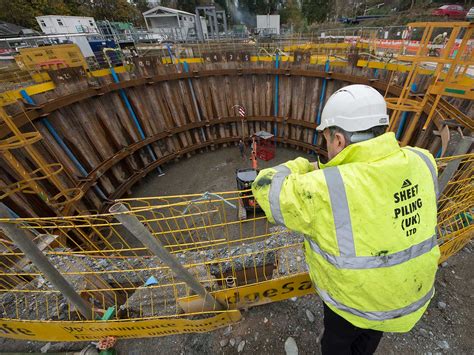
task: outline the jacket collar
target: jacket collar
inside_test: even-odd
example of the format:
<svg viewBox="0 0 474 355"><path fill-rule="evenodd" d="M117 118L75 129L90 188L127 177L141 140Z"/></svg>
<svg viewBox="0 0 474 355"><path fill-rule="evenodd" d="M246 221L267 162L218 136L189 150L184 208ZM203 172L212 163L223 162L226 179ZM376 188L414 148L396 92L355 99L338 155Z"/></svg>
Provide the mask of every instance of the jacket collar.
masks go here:
<svg viewBox="0 0 474 355"><path fill-rule="evenodd" d="M393 132L387 132L387 133L369 140L349 145L345 148L336 156L331 160L325 164L320 162L319 165L321 168L325 168L349 163L362 162L372 162L383 158L395 152L400 149L399 145Z"/></svg>

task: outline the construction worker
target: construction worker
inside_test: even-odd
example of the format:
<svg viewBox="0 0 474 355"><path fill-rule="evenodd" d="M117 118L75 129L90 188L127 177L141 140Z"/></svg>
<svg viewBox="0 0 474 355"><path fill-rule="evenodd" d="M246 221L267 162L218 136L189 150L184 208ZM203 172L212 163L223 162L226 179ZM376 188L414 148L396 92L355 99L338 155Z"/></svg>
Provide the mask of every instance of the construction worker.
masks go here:
<svg viewBox="0 0 474 355"><path fill-rule="evenodd" d="M257 156L255 151L253 150L252 150L250 158L251 162L252 169L256 170L258 169Z"/></svg>
<svg viewBox="0 0 474 355"><path fill-rule="evenodd" d="M389 122L384 98L373 88L363 85L349 85L335 92L326 103L318 131L322 131L326 142L329 161L325 164L311 163L306 159L299 158L260 172L252 186L254 196L270 221L285 226L289 229L304 234L306 259L314 287L324 303L324 331L321 342L322 354L370 354L375 351L384 332L408 332L422 316L434 294L434 283L439 255L435 232L437 220L437 170L433 156L426 150L410 147L401 148L392 132L384 133Z"/></svg>
<svg viewBox="0 0 474 355"><path fill-rule="evenodd" d="M443 32L442 34L439 34L433 39L432 44L433 45L437 47L430 47L429 54L429 56L434 56L439 57L441 52L441 48L438 48L439 46L444 45L447 39L447 32Z"/></svg>
<svg viewBox="0 0 474 355"><path fill-rule="evenodd" d="M242 160L245 160L245 152L244 154L245 147L244 143L242 139L240 139L238 145L239 150L240 154Z"/></svg>
<svg viewBox="0 0 474 355"><path fill-rule="evenodd" d="M447 32L443 32L442 34L439 34L434 38L432 43L435 45L440 45L445 43L447 36Z"/></svg>
<svg viewBox="0 0 474 355"><path fill-rule="evenodd" d="M256 142L255 137L252 137L251 146L251 152L250 159L252 163L252 169L257 170L258 166L257 159L257 146Z"/></svg>

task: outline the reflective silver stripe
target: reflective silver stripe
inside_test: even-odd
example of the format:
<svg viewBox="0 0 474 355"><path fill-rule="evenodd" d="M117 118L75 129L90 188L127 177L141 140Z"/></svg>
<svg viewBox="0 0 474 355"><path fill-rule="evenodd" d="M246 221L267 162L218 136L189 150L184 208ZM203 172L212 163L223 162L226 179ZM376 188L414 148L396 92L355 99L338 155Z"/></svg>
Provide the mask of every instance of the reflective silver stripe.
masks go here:
<svg viewBox="0 0 474 355"><path fill-rule="evenodd" d="M407 149L416 154L421 158L428 167L430 171L433 180L436 196L437 197L439 196L438 181L435 168L429 158L423 153L417 150L410 147L407 147Z"/></svg>
<svg viewBox="0 0 474 355"><path fill-rule="evenodd" d="M399 318L410 314L416 311L424 306L432 297L434 293L434 287L431 288L430 291L421 298L413 303L405 307L388 311L364 311L347 306L339 302L334 299L326 292L321 290L315 285L314 286L318 293L323 300L323 301L337 308L338 309L363 318L374 321L381 321Z"/></svg>
<svg viewBox="0 0 474 355"><path fill-rule="evenodd" d="M277 224L284 225L284 221L281 210L280 205L280 194L281 190L284 180L291 172L289 168L280 164L279 166L273 168L278 171L273 176L269 191L269 200L270 208L272 215L274 219Z"/></svg>
<svg viewBox="0 0 474 355"><path fill-rule="evenodd" d="M316 253L320 255L327 261L338 269L367 269L389 267L397 265L405 262L429 252L437 245L437 239L435 234L432 237L420 243L395 253L377 256L367 256L345 257L332 255L322 250L316 242L308 237L306 239L310 245L311 249Z"/></svg>
<svg viewBox="0 0 474 355"><path fill-rule="evenodd" d="M355 249L349 208L344 183L338 167L330 167L323 170L330 197L333 216L339 250L341 256L355 256Z"/></svg>

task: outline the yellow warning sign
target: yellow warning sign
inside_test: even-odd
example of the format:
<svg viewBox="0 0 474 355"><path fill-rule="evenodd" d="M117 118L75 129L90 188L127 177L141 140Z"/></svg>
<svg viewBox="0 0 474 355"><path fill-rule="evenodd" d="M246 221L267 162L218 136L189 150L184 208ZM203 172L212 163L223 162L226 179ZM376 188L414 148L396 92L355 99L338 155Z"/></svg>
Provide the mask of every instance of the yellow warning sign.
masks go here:
<svg viewBox="0 0 474 355"><path fill-rule="evenodd" d="M315 292L308 273L298 274L293 276L262 282L261 283L248 285L234 289L219 291L213 295L221 302L227 302L232 309L240 309L282 300L294 297L298 297Z"/></svg>
<svg viewBox="0 0 474 355"><path fill-rule="evenodd" d="M27 340L56 341L79 341L96 340L109 336L114 336L118 338L133 338L156 337L175 334L208 332L235 322L241 319L240 309L250 307L301 296L315 292L308 273L302 273L291 276L230 289L218 291L211 293L223 304L228 304L231 310L223 312L209 318L196 320L182 319L164 319L107 321L88 321L80 322L76 321L64 322L0 320L0 337ZM204 312L202 301L197 295L185 298L178 299L179 304L185 312ZM442 253L446 258L452 247L456 249L459 245L453 245ZM466 242L463 237L462 242Z"/></svg>
<svg viewBox="0 0 474 355"><path fill-rule="evenodd" d="M231 309L209 318L197 320L179 319L164 319L109 321L74 321L64 322L0 320L0 337L28 340L57 341L78 341L97 340L107 336L114 336L118 338L132 338L155 337L176 334L206 332L214 330L240 320L241 315L238 309L269 303L303 295L314 292L308 273L302 273L279 279L266 281L255 284L214 292L213 295L223 304L228 304ZM195 312L197 307L197 312L203 312L202 303L198 295L177 300L185 312Z"/></svg>
<svg viewBox="0 0 474 355"><path fill-rule="evenodd" d="M107 336L114 336L118 338L133 338L156 337L175 334L207 332L241 320L241 315L238 310L224 312L210 318L196 320L180 319L157 319L134 321L129 320L119 321L98 321L76 322L55 322L33 321L22 321L0 320L0 337L26 340L57 341L81 341L98 340Z"/></svg>

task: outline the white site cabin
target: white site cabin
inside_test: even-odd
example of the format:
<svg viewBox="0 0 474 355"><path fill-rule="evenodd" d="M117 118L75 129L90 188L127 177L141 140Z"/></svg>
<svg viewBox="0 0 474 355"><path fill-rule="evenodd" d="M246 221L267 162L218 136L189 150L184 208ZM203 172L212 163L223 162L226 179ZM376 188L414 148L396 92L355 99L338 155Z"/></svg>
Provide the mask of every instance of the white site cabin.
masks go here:
<svg viewBox="0 0 474 355"><path fill-rule="evenodd" d="M257 29L261 34L262 35L279 35L280 33L280 15L258 15L256 16L257 20Z"/></svg>
<svg viewBox="0 0 474 355"><path fill-rule="evenodd" d="M56 15L48 15L46 16L38 16L36 19L43 33L51 35L58 34L78 34L82 33L99 34L99 30L93 17L70 16ZM79 46L84 57L94 56L94 54L89 44L86 36L80 36L76 37L70 37L69 40L70 40Z"/></svg>
<svg viewBox="0 0 474 355"><path fill-rule="evenodd" d="M143 14L148 32L157 33L166 36L168 39L173 40L185 41L190 39L194 36L197 36L196 21L196 15L188 12L160 6L157 6L143 13ZM207 30L207 26L205 25L205 21L201 16L201 20L203 24L204 39L208 37Z"/></svg>

